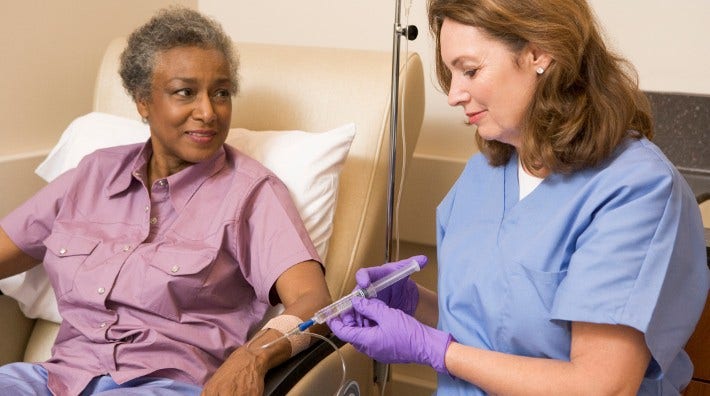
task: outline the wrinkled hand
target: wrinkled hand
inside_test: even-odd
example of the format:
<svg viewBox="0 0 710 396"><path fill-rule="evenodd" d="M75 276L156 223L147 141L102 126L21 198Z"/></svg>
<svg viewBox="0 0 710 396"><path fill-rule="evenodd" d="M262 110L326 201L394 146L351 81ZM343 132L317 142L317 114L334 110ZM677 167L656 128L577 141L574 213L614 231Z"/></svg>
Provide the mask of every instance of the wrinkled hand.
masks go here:
<svg viewBox="0 0 710 396"><path fill-rule="evenodd" d="M376 298L382 301L392 308L399 309L410 315L414 314L419 299L419 295L416 283L407 277L377 293ZM428 257L421 255L395 262L387 263L381 266L364 268L358 270L355 276L357 284L359 288L365 288L376 281L397 270L408 265L413 260L419 264L420 268L424 268Z"/></svg>
<svg viewBox="0 0 710 396"><path fill-rule="evenodd" d="M378 361L385 363L417 363L431 366L439 373L448 373L445 364L445 353L452 339L451 335L423 324L401 310L390 308L383 302L376 299L366 299L355 297L353 301L353 308L356 314L345 314L328 321L328 325L336 336L342 340L351 343L356 349ZM359 315L367 319L363 322L355 319Z"/></svg>
<svg viewBox="0 0 710 396"><path fill-rule="evenodd" d="M219 368L212 377L208 380L203 389L202 396L213 396L220 395L224 396L241 395L247 395L262 396L264 388L264 378L268 369L265 364L264 359L246 346L242 346L233 352L229 357Z"/></svg>

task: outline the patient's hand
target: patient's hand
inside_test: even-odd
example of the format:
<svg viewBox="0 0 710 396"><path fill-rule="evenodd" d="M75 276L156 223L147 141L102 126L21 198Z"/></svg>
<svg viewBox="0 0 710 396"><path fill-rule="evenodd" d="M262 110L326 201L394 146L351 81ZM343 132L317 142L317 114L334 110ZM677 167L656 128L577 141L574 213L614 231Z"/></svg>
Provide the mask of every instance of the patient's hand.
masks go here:
<svg viewBox="0 0 710 396"><path fill-rule="evenodd" d="M264 389L264 377L269 368L287 359L290 354L290 348L288 341L280 342L263 350L261 346L281 335L271 330L247 344L235 350L219 368L205 385L202 392L202 396L211 396L220 395L224 396L241 395L249 395L262 396Z"/></svg>

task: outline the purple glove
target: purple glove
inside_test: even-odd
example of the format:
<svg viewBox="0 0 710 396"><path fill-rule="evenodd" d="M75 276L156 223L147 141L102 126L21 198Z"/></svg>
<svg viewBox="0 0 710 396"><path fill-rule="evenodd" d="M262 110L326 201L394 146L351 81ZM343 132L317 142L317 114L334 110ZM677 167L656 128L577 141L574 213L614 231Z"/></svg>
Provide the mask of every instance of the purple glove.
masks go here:
<svg viewBox="0 0 710 396"><path fill-rule="evenodd" d="M353 308L356 313L368 319L367 322L374 325L367 327L360 324L353 315L344 315L330 319L328 325L335 335L342 340L350 343L359 351L382 363L417 363L431 366L439 373L448 374L445 364L445 354L452 339L450 334L425 325L400 310L392 309L377 299L367 299L356 297L353 300Z"/></svg>
<svg viewBox="0 0 710 396"><path fill-rule="evenodd" d="M376 298L386 303L389 307L399 309L410 315L414 315L419 299L419 294L416 283L407 277L393 284L389 287L377 293ZM421 255L410 258L395 262L387 263L381 266L364 268L358 270L355 276L357 284L359 288L364 288L398 269L408 265L413 260L419 264L420 268L424 268L428 257Z"/></svg>

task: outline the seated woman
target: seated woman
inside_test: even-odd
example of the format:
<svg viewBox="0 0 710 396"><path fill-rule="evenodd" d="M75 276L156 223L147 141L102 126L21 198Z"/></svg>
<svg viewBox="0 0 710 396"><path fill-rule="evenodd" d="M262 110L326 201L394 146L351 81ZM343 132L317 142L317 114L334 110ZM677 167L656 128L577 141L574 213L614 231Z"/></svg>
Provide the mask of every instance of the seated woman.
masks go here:
<svg viewBox="0 0 710 396"><path fill-rule="evenodd" d="M271 348L260 348L331 301L320 260L285 186L276 176L254 160L224 144L230 125L233 97L238 91L238 62L229 37L216 22L190 9L172 8L160 12L131 35L121 58L120 74L144 121L150 125L150 138L146 143L102 149L84 158L78 167L60 176L0 222L0 278L17 274L43 262L56 294L63 321L49 360L41 363L14 363L0 367L0 394L94 394L113 390L124 395L131 388L151 388L151 394L262 394L264 373L307 345L309 337L281 341ZM246 344L249 329L261 321L268 306L282 302L285 312L269 322L257 338Z"/></svg>

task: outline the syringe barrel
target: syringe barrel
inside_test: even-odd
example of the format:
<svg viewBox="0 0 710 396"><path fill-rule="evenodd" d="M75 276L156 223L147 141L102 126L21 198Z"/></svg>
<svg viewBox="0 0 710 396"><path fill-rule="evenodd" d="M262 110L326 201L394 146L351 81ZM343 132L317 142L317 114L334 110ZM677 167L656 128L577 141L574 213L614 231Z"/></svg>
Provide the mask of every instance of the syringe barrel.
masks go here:
<svg viewBox="0 0 710 396"><path fill-rule="evenodd" d="M415 272L420 270L420 266L418 262L412 259L407 265L379 279L366 288L365 291L366 297L371 298L376 296L379 291L381 291Z"/></svg>
<svg viewBox="0 0 710 396"><path fill-rule="evenodd" d="M313 318L317 323L323 323L329 319L334 317L351 309L352 307L352 299L354 296L367 297L361 288L354 291L316 312Z"/></svg>
<svg viewBox="0 0 710 396"><path fill-rule="evenodd" d="M366 288L361 289L357 289L345 296L316 312L312 319L317 323L323 323L329 319L347 311L352 308L352 298L356 296L370 298L375 297L378 292L386 288L415 272L420 270L420 266L415 260L411 260L407 265L397 270L374 282Z"/></svg>

